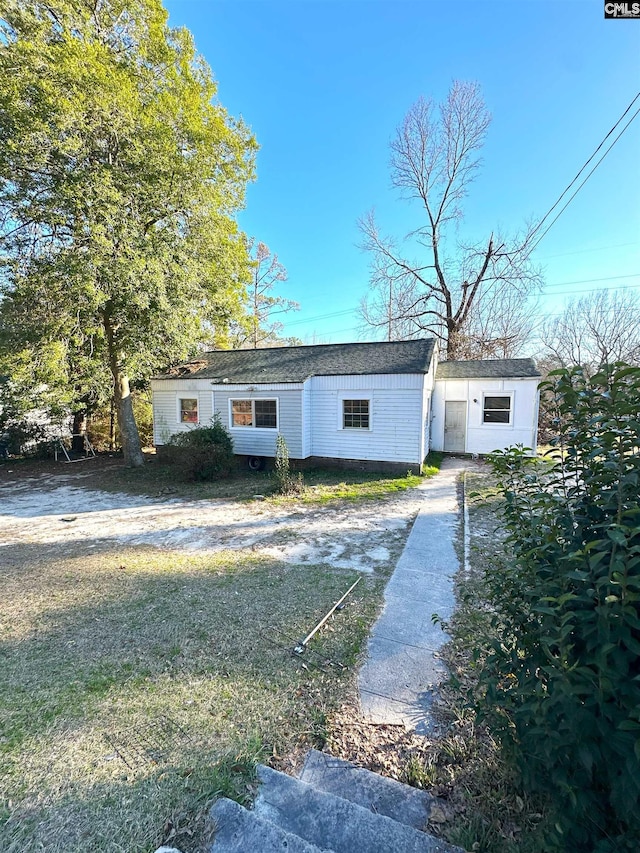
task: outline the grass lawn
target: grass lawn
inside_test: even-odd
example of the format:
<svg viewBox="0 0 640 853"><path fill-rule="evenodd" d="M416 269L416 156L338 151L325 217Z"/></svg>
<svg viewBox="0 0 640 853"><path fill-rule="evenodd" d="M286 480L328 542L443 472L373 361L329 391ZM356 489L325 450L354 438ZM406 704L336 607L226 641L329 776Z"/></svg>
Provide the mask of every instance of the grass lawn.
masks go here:
<svg viewBox="0 0 640 853"><path fill-rule="evenodd" d="M249 500L257 493L276 500L301 500L306 503L327 503L334 500L357 500L378 499L416 486L422 481L422 477L410 474L402 476L382 475L378 473L343 469L312 469L304 472L305 492L293 498L283 498L276 494L276 483L272 471L253 472L240 467L232 477L210 482L181 482L176 479L175 467L164 463L156 454L148 454L146 465L141 469L126 469L119 461L103 456L66 467L63 463L44 462L39 465L30 461L11 460L11 468L14 474L36 472L40 470L55 473L65 473L72 469L81 471L84 485L110 491L153 496L157 495L195 499L216 499ZM431 453L427 459L423 476L433 476L439 469L443 454ZM6 463L0 469L10 467Z"/></svg>
<svg viewBox="0 0 640 853"><path fill-rule="evenodd" d="M0 848L4 853L122 851L144 853L171 837L184 852L204 849L203 818L208 802L219 792L246 798L252 762L323 742L325 714L349 693L355 659L377 607L381 581L364 578L345 607L313 645L318 653L296 659L289 651L353 582L356 573L332 572L325 567L288 567L241 553L185 556L148 549L67 554L51 548L45 557L21 546L5 551L2 643L0 647L0 792ZM325 663L326 658L346 665L344 670Z"/></svg>
<svg viewBox="0 0 640 853"><path fill-rule="evenodd" d="M244 550L212 554L78 542L3 545L3 606L0 615L0 845L1 853L117 853L147 853L166 841L187 853L207 850L206 810L220 793L242 800L251 797L253 766L260 759L286 768L311 745L322 746L327 735L327 716L353 697L356 660L381 601L386 571L363 577L344 607L311 643L314 651L297 658L290 651L358 577L357 573L318 565L291 566ZM56 471L80 470L82 485L137 493L236 498L269 493L270 476L249 474L214 484L176 484L167 468L154 462L135 474L115 465L88 462ZM387 478L344 472L312 472L303 501L377 499L417 484L419 477ZM42 473L42 469L11 463L12 476Z"/></svg>

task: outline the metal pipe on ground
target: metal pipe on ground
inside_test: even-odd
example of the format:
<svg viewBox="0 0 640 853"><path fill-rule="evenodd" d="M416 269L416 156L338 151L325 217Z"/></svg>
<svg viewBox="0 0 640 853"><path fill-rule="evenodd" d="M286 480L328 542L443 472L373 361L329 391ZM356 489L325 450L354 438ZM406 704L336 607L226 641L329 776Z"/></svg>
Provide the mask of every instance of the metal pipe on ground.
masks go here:
<svg viewBox="0 0 640 853"><path fill-rule="evenodd" d="M340 606L362 579L360 576L355 582L339 600L305 638L295 647L294 651L298 654L303 654L308 644L313 637L326 623L332 615Z"/></svg>

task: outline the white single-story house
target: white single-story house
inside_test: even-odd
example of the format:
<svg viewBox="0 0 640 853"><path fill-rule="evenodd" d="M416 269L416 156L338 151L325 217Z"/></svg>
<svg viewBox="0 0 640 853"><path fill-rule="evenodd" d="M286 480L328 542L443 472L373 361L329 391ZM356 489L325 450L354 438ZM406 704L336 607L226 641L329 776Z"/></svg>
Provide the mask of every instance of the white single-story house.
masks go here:
<svg viewBox="0 0 640 853"><path fill-rule="evenodd" d="M539 374L532 359L438 363L437 347L433 338L398 342L353 343L207 352L152 379L154 430L154 441L159 450L174 433L209 423L216 414L233 438L235 453L247 457L250 467L261 467L266 459L274 457L277 433L285 438L290 458L312 464L332 462L384 470L419 471L430 449L461 453L484 453L518 443L530 447L536 447Z"/></svg>
<svg viewBox="0 0 640 853"><path fill-rule="evenodd" d="M432 400L431 449L454 453L484 454L515 445L536 449L537 443L538 407L539 400L538 385L542 377L531 358L520 359L492 360L443 361L437 365L436 379Z"/></svg>

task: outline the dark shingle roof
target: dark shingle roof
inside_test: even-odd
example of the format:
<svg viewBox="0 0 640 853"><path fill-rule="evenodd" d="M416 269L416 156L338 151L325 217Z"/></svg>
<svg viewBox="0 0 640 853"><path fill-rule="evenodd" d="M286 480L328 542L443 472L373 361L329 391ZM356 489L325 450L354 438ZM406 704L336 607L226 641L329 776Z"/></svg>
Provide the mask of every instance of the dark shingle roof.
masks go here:
<svg viewBox="0 0 640 853"><path fill-rule="evenodd" d="M537 369L534 360L530 358L518 359L472 360L461 360L443 361L438 364L436 375L436 379L505 378L536 378L542 376Z"/></svg>
<svg viewBox="0 0 640 853"><path fill-rule="evenodd" d="M221 382L226 379L230 383L282 383L301 382L311 376L383 374L428 373L434 349L434 339L417 340L396 342L353 343L206 352L196 360L179 366L155 378L160 379L173 379L185 376L192 378L205 378Z"/></svg>

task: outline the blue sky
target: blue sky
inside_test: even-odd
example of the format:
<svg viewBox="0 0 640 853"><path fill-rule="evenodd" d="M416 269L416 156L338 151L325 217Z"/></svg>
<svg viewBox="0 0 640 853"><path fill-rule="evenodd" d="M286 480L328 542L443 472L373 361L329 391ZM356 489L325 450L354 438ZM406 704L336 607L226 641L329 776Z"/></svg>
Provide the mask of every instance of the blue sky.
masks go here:
<svg viewBox="0 0 640 853"><path fill-rule="evenodd" d="M289 280L279 288L280 295L300 302L301 311L284 316L285 332L311 344L361 339L356 308L368 285L368 258L359 248L358 218L374 207L384 229L399 235L416 226L416 216L389 186L389 140L412 103L421 95L441 101L454 79L478 81L493 119L483 154L483 168L470 190L462 233L476 239L498 227L511 232L547 211L640 90L640 20L604 20L601 0L483 0L451 2L388 0L169 0L170 25L188 27L218 81L220 103L251 126L260 146L257 181L249 187L246 208L239 217L242 230L268 244L288 270ZM546 285L540 302L542 315L559 311L565 298L602 287L640 287L640 120L638 116L537 248L535 257L545 268Z"/></svg>

